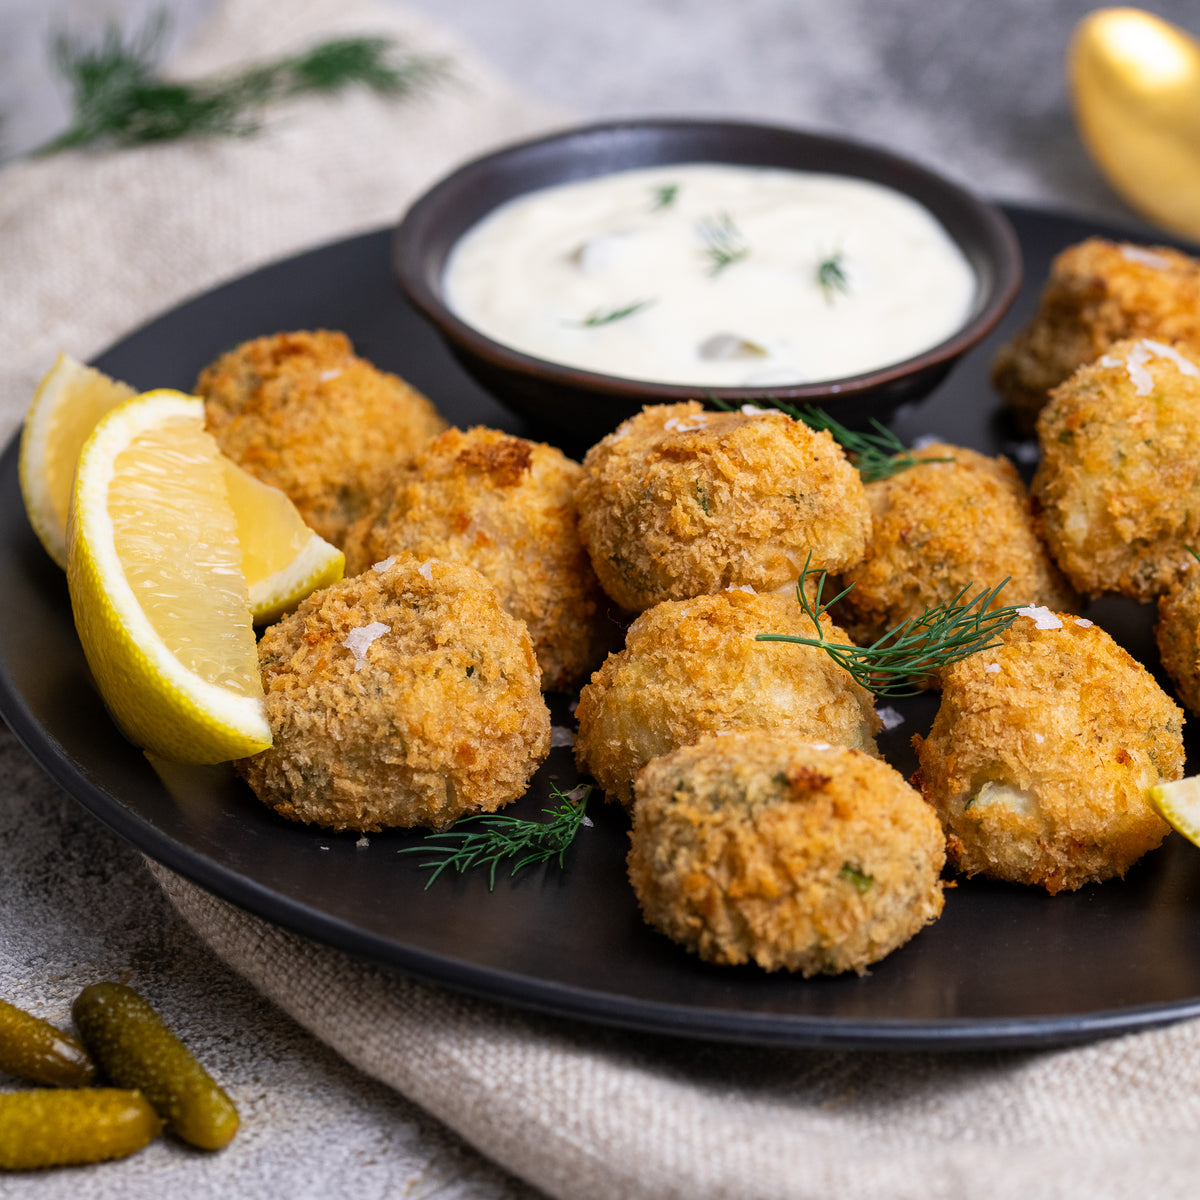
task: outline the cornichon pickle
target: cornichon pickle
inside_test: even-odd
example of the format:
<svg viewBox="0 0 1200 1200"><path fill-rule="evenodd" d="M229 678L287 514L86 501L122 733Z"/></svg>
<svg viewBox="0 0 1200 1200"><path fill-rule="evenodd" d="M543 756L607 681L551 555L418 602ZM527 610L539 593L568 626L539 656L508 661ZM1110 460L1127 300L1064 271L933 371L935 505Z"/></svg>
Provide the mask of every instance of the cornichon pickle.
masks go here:
<svg viewBox="0 0 1200 1200"><path fill-rule="evenodd" d="M114 1088L86 1088L82 1089L37 1089L0 1094L0 1169L21 1170L97 1162L125 1156L142 1148L161 1132L162 1121L141 1092Z"/></svg>
<svg viewBox="0 0 1200 1200"><path fill-rule="evenodd" d="M80 1087L90 1085L96 1079L96 1069L83 1046L74 1036L0 999L0 1070L37 1082L55 1086Z"/></svg>
<svg viewBox="0 0 1200 1200"><path fill-rule="evenodd" d="M85 1043L107 1077L117 1086L141 1089L171 1131L197 1147L216 1150L228 1145L238 1129L239 1119L233 1103L145 1000L133 990L118 983L102 983L87 987L74 1002L73 1017Z"/></svg>

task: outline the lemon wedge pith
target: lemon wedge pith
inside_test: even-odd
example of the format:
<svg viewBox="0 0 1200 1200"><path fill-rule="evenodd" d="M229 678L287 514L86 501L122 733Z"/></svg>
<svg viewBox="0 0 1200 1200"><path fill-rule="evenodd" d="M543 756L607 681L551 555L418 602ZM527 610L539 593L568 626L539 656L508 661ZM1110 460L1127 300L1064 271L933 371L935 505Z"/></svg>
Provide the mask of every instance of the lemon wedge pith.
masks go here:
<svg viewBox="0 0 1200 1200"><path fill-rule="evenodd" d="M1190 841L1200 847L1200 776L1190 776L1176 781L1163 783L1150 788L1146 794L1150 804L1164 820Z"/></svg>
<svg viewBox="0 0 1200 1200"><path fill-rule="evenodd" d="M115 719L134 742L161 757L182 762L218 762L254 754L271 745L234 514L229 502L222 456L204 426L203 402L173 391L155 391L130 399L102 417L83 447L76 472L67 530L67 574L76 626L97 685Z"/></svg>
<svg viewBox="0 0 1200 1200"><path fill-rule="evenodd" d="M66 567L66 523L73 477L80 450L97 421L112 408L135 395L135 389L61 353L36 388L22 431L18 462L21 493L33 529L47 551L59 566Z"/></svg>

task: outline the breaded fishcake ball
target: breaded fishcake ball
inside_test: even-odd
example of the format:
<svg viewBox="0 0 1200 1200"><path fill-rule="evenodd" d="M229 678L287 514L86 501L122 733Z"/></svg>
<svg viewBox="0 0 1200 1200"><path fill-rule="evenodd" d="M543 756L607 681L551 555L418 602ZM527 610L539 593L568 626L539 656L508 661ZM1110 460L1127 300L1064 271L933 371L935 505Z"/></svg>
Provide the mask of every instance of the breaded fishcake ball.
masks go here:
<svg viewBox="0 0 1200 1200"><path fill-rule="evenodd" d="M921 768L914 780L947 829L949 860L964 873L1041 886L1052 894L1123 874L1138 858L1161 843L1169 828L1145 801L1148 787L1181 777L1184 765L1183 714L1147 671L1098 626L1083 618L1036 608L1016 619L997 648L979 652L955 664L943 676L942 702L927 739L914 738Z"/></svg>
<svg viewBox="0 0 1200 1200"><path fill-rule="evenodd" d="M1013 466L1003 457L994 458L957 446L935 443L914 452L921 464L865 486L872 513L872 543L867 559L843 572L842 583L854 586L841 603L838 615L856 642L869 645L889 629L929 608L952 601L964 587L970 589L964 601L1009 579L991 608L1020 604L1045 604L1055 608L1074 608L1078 602L1036 534L1026 490Z"/></svg>
<svg viewBox="0 0 1200 1200"><path fill-rule="evenodd" d="M261 800L285 817L333 828L371 831L389 827L427 826L441 829L465 814L494 811L521 795L550 747L550 716L541 695L539 673L526 629L502 609L496 591L479 573L464 565L403 556L382 572L371 570L312 594L295 612L264 632L258 649L274 745L236 766Z"/></svg>
<svg viewBox="0 0 1200 1200"><path fill-rule="evenodd" d="M1059 567L1078 590L1090 594L1114 591L1145 603L1169 587L1181 563L1191 560L1185 546L1200 542L1200 362L1163 343L1144 339L1117 343L1100 359L1078 371L1054 393L1037 426L1042 455L1032 485L1040 531Z"/></svg>
<svg viewBox="0 0 1200 1200"><path fill-rule="evenodd" d="M1189 711L1200 714L1200 568L1193 561L1185 566L1169 589L1158 600L1155 634L1163 667L1175 685L1177 695Z"/></svg>
<svg viewBox="0 0 1200 1200"><path fill-rule="evenodd" d="M347 528L384 483L397 459L446 427L431 403L405 382L356 356L347 337L335 331L281 333L249 341L224 354L201 373L195 391L206 401L206 422L223 452L256 477L285 491L315 532L341 548Z"/></svg>
<svg viewBox="0 0 1200 1200"><path fill-rule="evenodd" d="M398 552L465 562L476 568L497 588L507 612L527 623L547 690L565 690L578 684L619 640L620 629L607 615L613 606L600 589L578 535L575 489L583 469L557 449L478 426L465 432L452 428L432 440L396 469L362 518L349 531L345 545L348 573L354 574Z"/></svg>
<svg viewBox="0 0 1200 1200"><path fill-rule="evenodd" d="M785 969L809 975L866 970L941 914L944 838L935 814L891 766L857 751L756 731L707 738L649 762L637 778L628 871L646 922L708 961L723 964L754 962L767 970Z"/></svg>
<svg viewBox="0 0 1200 1200"><path fill-rule="evenodd" d="M577 491L581 534L604 590L620 606L633 613L665 600L715 593L729 586L747 585L766 592L795 581L811 551L813 566L838 571L862 559L870 530L870 517L861 479L833 438L781 413L705 412L697 401L684 404L647 407L593 447L584 458L584 477Z"/></svg>
<svg viewBox="0 0 1200 1200"><path fill-rule="evenodd" d="M1163 342L1178 342L1200 354L1200 262L1172 248L1118 243L1092 238L1063 251L1054 259L1038 310L1028 327L1000 349L993 365L992 381L1024 428L1031 431L1038 412L1047 401L1049 391L1067 379L1077 368L1101 356L1116 341L1146 337Z"/></svg>
<svg viewBox="0 0 1200 1200"><path fill-rule="evenodd" d="M705 734L748 728L775 730L793 737L847 745L876 754L874 735L879 727L871 695L818 647L755 641L757 633L774 633L813 638L816 628L792 595L732 591L654 606L630 626L624 649L610 656L582 692L577 710L576 761L603 787L609 798L631 805L633 780L648 760L695 741ZM845 635L825 616L820 625L829 641L847 642Z"/></svg>

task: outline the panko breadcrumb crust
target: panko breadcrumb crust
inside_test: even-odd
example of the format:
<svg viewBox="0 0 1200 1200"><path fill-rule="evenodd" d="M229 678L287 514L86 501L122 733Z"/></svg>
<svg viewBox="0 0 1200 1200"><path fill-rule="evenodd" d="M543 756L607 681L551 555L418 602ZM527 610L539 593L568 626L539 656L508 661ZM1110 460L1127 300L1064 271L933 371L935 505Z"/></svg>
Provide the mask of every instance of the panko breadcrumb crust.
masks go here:
<svg viewBox="0 0 1200 1200"><path fill-rule="evenodd" d="M312 594L293 614L263 632L259 656L274 746L235 765L259 798L283 816L332 828L367 831L412 826L443 828L465 814L494 811L522 794L550 747L550 716L541 694L538 666L524 625L503 611L494 587L469 566L403 556L381 573L371 570ZM344 643L355 630L372 639L356 653Z"/></svg>
<svg viewBox="0 0 1200 1200"><path fill-rule="evenodd" d="M284 490L314 531L341 548L348 525L360 515L400 458L446 427L431 402L402 380L355 355L350 342L343 333L321 330L278 333L243 343L203 369L195 390L205 401L207 425L223 452L260 480Z"/></svg>
<svg viewBox="0 0 1200 1200"><path fill-rule="evenodd" d="M477 426L464 432L453 427L430 441L394 471L363 517L350 528L345 545L348 574L356 574L396 553L408 551L422 557L467 562L497 587L507 612L527 623L547 690L566 690L579 684L620 641L622 627L607 616L614 607L601 590L579 538L575 491L583 469L556 448Z"/></svg>
<svg viewBox="0 0 1200 1200"><path fill-rule="evenodd" d="M857 644L868 645L889 629L929 608L950 602L966 587L970 598L1009 579L991 607L1038 604L1072 610L1079 602L1035 532L1029 497L1013 465L1003 457L994 458L957 446L935 442L914 453L921 464L865 486L872 513L872 544L867 559L843 572L841 583L854 586L841 603L837 615Z"/></svg>
<svg viewBox="0 0 1200 1200"><path fill-rule="evenodd" d="M1028 326L998 352L992 368L992 381L1023 428L1030 432L1050 390L1062 383L1079 367L1102 356L1115 341L1145 337L1184 344L1200 355L1200 262L1176 249L1160 246L1140 246L1092 238L1064 250L1053 261L1037 312Z"/></svg>
<svg viewBox="0 0 1200 1200"><path fill-rule="evenodd" d="M749 585L763 592L795 581L811 551L813 566L838 571L862 559L870 531L870 516L861 479L833 438L781 413L706 412L698 401L675 405L647 406L588 451L577 495L581 535L604 591L625 610L638 613L661 601L715 593L729 586Z"/></svg>
<svg viewBox="0 0 1200 1200"><path fill-rule="evenodd" d="M944 838L934 813L893 768L858 751L755 731L705 739L649 762L637 778L628 872L646 922L707 961L722 964L753 962L769 971L784 969L810 975L865 970L941 915Z"/></svg>
<svg viewBox="0 0 1200 1200"><path fill-rule="evenodd" d="M1161 843L1169 828L1145 800L1148 787L1181 777L1184 765L1183 714L1145 669L1097 625L1069 614L1057 614L1058 628L1037 628L1054 622L1055 613L1041 618L1020 615L995 648L964 659L944 673L942 702L927 738L913 737L920 764L914 783L940 816L947 834L949 859L961 872L1043 887L1052 894L1122 875L1138 858Z"/></svg>
<svg viewBox="0 0 1200 1200"><path fill-rule="evenodd" d="M1175 685L1177 695L1191 713L1200 714L1200 568L1194 561L1185 565L1172 585L1158 600L1155 634L1163 667Z"/></svg>
<svg viewBox="0 0 1200 1200"><path fill-rule="evenodd" d="M877 754L874 736L880 726L870 694L820 648L754 640L760 632L812 637L817 630L792 594L732 592L662 603L644 612L629 628L624 649L609 656L582 692L575 714L578 722L575 749L577 764L603 787L607 795L628 807L633 799L632 784L639 771L651 759L714 732L751 728L780 730L796 738L843 744ZM820 624L827 639L846 642L846 635L825 616Z"/></svg>
<svg viewBox="0 0 1200 1200"><path fill-rule="evenodd" d="M1037 423L1041 457L1032 485L1038 528L1059 567L1078 590L1088 594L1116 592L1142 602L1151 601L1172 583L1181 564L1191 561L1187 546L1200 544L1200 358L1158 342L1138 340L1115 343L1099 360L1080 369L1053 394ZM1171 356L1179 353L1184 369Z"/></svg>

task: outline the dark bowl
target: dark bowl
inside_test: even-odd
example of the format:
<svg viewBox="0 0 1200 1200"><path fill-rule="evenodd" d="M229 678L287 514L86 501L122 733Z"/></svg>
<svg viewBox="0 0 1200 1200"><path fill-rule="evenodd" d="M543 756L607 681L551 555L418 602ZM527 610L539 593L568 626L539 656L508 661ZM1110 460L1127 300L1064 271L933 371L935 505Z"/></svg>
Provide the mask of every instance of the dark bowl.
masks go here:
<svg viewBox="0 0 1200 1200"><path fill-rule="evenodd" d="M514 145L472 161L439 182L413 204L395 231L391 255L396 276L412 304L435 326L462 367L510 409L561 432L571 441L593 442L648 403L672 403L711 395L733 406L767 397L792 404L818 404L846 425L862 427L873 417L883 420L899 405L920 399L939 383L958 359L996 325L1016 295L1021 275L1021 253L1012 228L1000 210L918 164L873 146L787 128L732 122L651 119L591 125ZM974 305L959 332L923 353L885 367L841 379L785 386L705 387L640 381L597 373L532 357L484 336L449 310L442 296L442 278L447 257L460 236L498 205L535 189L633 168L685 162L711 162L797 169L859 177L891 187L920 202L941 222L973 267L978 281Z"/></svg>

